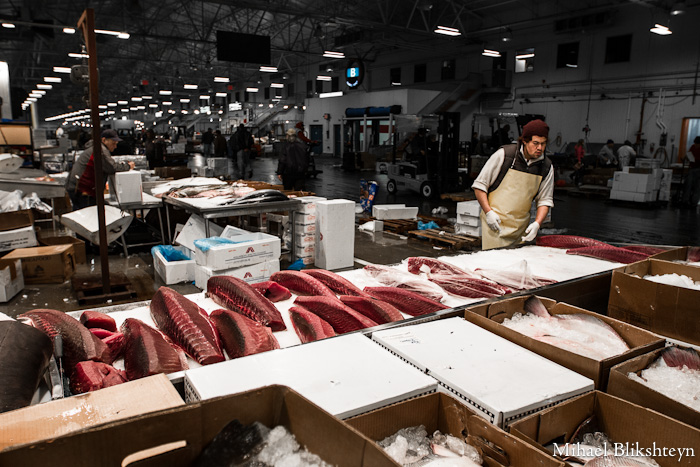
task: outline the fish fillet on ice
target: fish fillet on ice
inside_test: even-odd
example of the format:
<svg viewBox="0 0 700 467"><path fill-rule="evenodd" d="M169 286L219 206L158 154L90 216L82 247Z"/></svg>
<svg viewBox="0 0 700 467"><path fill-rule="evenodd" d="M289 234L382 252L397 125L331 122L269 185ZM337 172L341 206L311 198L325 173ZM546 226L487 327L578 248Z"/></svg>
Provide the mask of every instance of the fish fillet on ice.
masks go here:
<svg viewBox="0 0 700 467"><path fill-rule="evenodd" d="M110 365L101 362L87 361L77 363L75 370L70 377L70 382L71 392L75 395L109 387L124 383L128 380L125 372L117 369Z"/></svg>
<svg viewBox="0 0 700 467"><path fill-rule="evenodd" d="M512 292L512 290L489 281L474 278L471 276L448 274L429 274L428 279L441 287L450 294L468 298L491 298L507 294Z"/></svg>
<svg viewBox="0 0 700 467"><path fill-rule="evenodd" d="M391 322L403 320L401 312L392 305L386 302L369 297L365 297L342 295L338 297L344 304L366 316L378 324L385 324Z"/></svg>
<svg viewBox="0 0 700 467"><path fill-rule="evenodd" d="M250 285L262 294L266 298L272 302L277 302L286 300L291 298L292 294L288 289L273 281L263 281L265 282L254 283Z"/></svg>
<svg viewBox="0 0 700 467"><path fill-rule="evenodd" d="M441 303L427 298L421 295L400 288L392 287L365 287L364 291L368 293L375 298L389 303L402 312L414 316L424 315L440 310L449 308Z"/></svg>
<svg viewBox="0 0 700 467"><path fill-rule="evenodd" d="M300 339L302 343L307 343L335 336L336 334L332 326L326 321L319 316L313 313L301 306L293 306L289 311L291 320L296 333Z"/></svg>
<svg viewBox="0 0 700 467"><path fill-rule="evenodd" d="M413 274L419 274L422 272L429 272L433 274L454 274L464 276L478 277L473 274L473 273L443 261L434 258L426 257L409 257L407 264L409 272Z"/></svg>
<svg viewBox="0 0 700 467"><path fill-rule="evenodd" d="M536 242L537 246L549 247L567 249L586 247L603 246L610 246L609 244L591 238L578 236L564 235L546 235L537 237Z"/></svg>
<svg viewBox="0 0 700 467"><path fill-rule="evenodd" d="M325 296L300 296L295 299L295 305L299 305L316 314L331 325L336 333L341 334L375 326L377 323L349 307L345 305L338 299Z"/></svg>
<svg viewBox="0 0 700 467"><path fill-rule="evenodd" d="M220 338L223 347L230 359L238 358L280 348L279 343L272 333L271 329L256 321L252 320L242 314L229 310L219 309L214 311L210 314L210 318L214 325Z"/></svg>
<svg viewBox="0 0 700 467"><path fill-rule="evenodd" d="M167 374L188 369L184 352L170 342L168 338L159 331L135 318L127 318L122 324L121 329L124 336L124 362L127 376L129 380L133 380L161 373Z"/></svg>
<svg viewBox="0 0 700 467"><path fill-rule="evenodd" d="M117 328L115 321L112 317L102 312L87 310L80 315L79 321L87 328L97 328L104 329L109 331L116 332Z"/></svg>
<svg viewBox="0 0 700 467"><path fill-rule="evenodd" d="M565 252L568 254L575 255L587 256L610 261L628 264L646 259L649 256L644 254L622 248L607 245L605 246L594 246L569 249Z"/></svg>
<svg viewBox="0 0 700 467"><path fill-rule="evenodd" d="M217 304L227 309L239 312L249 318L269 327L274 331L281 331L286 329L282 316L273 303L245 281L231 276L212 276L207 283L207 294Z"/></svg>
<svg viewBox="0 0 700 467"><path fill-rule="evenodd" d="M395 268L381 265L372 264L364 266L363 270L369 275L385 286L402 288L418 294L435 301L440 302L444 295L443 290L438 286L413 275Z"/></svg>
<svg viewBox="0 0 700 467"><path fill-rule="evenodd" d="M309 269L301 271L319 280L320 281L334 292L340 295L367 296L364 292L348 280L341 276L325 269Z"/></svg>
<svg viewBox="0 0 700 467"><path fill-rule="evenodd" d="M302 296L327 296L335 298L336 294L328 287L324 283L304 272L286 270L276 272L271 275L270 280L274 281L285 287L295 294Z"/></svg>

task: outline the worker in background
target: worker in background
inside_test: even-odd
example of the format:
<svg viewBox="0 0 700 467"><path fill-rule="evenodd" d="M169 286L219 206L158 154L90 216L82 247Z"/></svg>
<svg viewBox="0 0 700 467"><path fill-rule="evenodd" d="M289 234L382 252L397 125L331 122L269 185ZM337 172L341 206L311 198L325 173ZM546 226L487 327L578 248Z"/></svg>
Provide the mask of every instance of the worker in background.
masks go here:
<svg viewBox="0 0 700 467"><path fill-rule="evenodd" d="M69 195L75 210L96 204L96 183L93 153L93 142L89 141L86 145L86 149L77 158L68 177L65 188ZM111 153L116 147L120 139L114 130L108 129L101 132L101 141L102 167L104 175L110 176L117 172L127 171L135 167L134 162L117 162L111 157Z"/></svg>
<svg viewBox="0 0 700 467"><path fill-rule="evenodd" d="M618 163L617 159L613 151L614 143L613 139L608 139L606 145L602 147L598 155L598 166L606 168L613 167L617 167Z"/></svg>
<svg viewBox="0 0 700 467"><path fill-rule="evenodd" d="M636 157L636 152L632 146L632 143L627 139L619 149L618 147L617 154L620 168L628 166L633 165L634 161L634 157Z"/></svg>
<svg viewBox="0 0 700 467"><path fill-rule="evenodd" d="M697 193L700 182L700 136L696 136L691 146L686 153L685 157L689 163L689 171L685 180L683 190L682 204L694 207L693 203L697 203Z"/></svg>
<svg viewBox="0 0 700 467"><path fill-rule="evenodd" d="M287 131L287 141L283 148L276 173L278 177L282 182L285 190L294 190L301 191L305 190L305 182L306 172L309 165L309 156L307 150L306 144L298 140L297 133L293 128Z"/></svg>
<svg viewBox="0 0 700 467"><path fill-rule="evenodd" d="M215 157L220 158L226 157L227 153L227 141L223 136L220 130L217 129L215 132L214 143L213 142L214 148L214 153Z"/></svg>
<svg viewBox="0 0 700 467"><path fill-rule="evenodd" d="M303 122L299 121L295 126L298 130L296 134L298 139L299 140L304 143L305 143L311 147L319 143L317 142L319 141L309 139L305 134Z"/></svg>
<svg viewBox="0 0 700 467"><path fill-rule="evenodd" d="M482 249L486 250L534 240L553 203L554 171L551 161L544 154L549 132L549 126L542 120L533 120L524 126L522 135L517 143L509 144L501 147L489 158L472 186L478 201L483 211L481 216L482 228ZM530 224L530 208L534 199L537 203L536 220Z"/></svg>
<svg viewBox="0 0 700 467"><path fill-rule="evenodd" d="M214 135L211 128L207 128L207 132L205 132L202 136L203 156L206 157L212 157L213 151Z"/></svg>
<svg viewBox="0 0 700 467"><path fill-rule="evenodd" d="M252 168L250 164L250 152L254 142L253 137L250 133L242 122L238 128L237 132L232 137L236 137L237 158L237 162L235 165L240 168L240 179L246 179L246 170L248 170L247 177L252 179Z"/></svg>
<svg viewBox="0 0 700 467"><path fill-rule="evenodd" d="M570 176L573 182L579 187L582 183L582 179L586 169L584 159L586 151L585 144L583 139L579 139L577 143L574 148L574 152L576 160L574 166L574 170Z"/></svg>

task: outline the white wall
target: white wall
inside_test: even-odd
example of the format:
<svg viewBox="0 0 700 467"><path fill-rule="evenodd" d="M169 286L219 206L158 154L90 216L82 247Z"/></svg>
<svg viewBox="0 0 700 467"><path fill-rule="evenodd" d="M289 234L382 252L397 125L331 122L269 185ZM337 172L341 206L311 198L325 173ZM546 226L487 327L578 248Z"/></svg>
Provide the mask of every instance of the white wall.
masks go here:
<svg viewBox="0 0 700 467"><path fill-rule="evenodd" d="M0 97L2 100L2 104L0 107L0 114L3 119L12 119L10 88L9 68L7 62L0 61Z"/></svg>

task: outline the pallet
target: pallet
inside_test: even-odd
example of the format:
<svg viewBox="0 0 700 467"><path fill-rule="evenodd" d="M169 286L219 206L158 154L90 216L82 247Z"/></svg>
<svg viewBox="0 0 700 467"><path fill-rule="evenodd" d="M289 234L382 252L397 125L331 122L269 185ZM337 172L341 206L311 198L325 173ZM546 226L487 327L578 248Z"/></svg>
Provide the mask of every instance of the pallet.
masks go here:
<svg viewBox="0 0 700 467"><path fill-rule="evenodd" d="M418 239L423 241L427 241L432 244L457 250L471 250L480 245L480 240L479 238L462 235L458 235L448 231L447 229L443 231L435 229L428 229L426 230L416 230L408 232L409 237Z"/></svg>
<svg viewBox="0 0 700 467"><path fill-rule="evenodd" d="M440 198L444 200L449 200L457 202L467 201L471 201L476 199L473 191L466 191L468 192L448 193L444 193L440 195Z"/></svg>
<svg viewBox="0 0 700 467"><path fill-rule="evenodd" d="M79 305L88 305L105 304L110 300L113 302L132 300L137 297L137 293L128 279L123 273L110 273L110 287L111 291L108 295L103 293L102 284L102 278L100 274L74 274L70 281L73 289L76 293Z"/></svg>

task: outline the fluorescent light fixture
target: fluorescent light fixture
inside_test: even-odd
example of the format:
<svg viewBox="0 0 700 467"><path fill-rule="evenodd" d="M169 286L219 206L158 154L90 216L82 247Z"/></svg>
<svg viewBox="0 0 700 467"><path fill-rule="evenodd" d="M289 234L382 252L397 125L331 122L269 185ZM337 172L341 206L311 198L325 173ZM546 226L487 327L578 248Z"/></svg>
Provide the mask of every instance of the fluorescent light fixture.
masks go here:
<svg viewBox="0 0 700 467"><path fill-rule="evenodd" d="M30 95L28 96L35 98L41 98L42 96L42 95L38 93L33 92L28 94Z"/></svg>
<svg viewBox="0 0 700 467"><path fill-rule="evenodd" d="M263 72L267 72L274 73L278 71L277 67L267 66L260 66L259 71Z"/></svg>
<svg viewBox="0 0 700 467"><path fill-rule="evenodd" d="M128 105L128 101L124 100L119 100L116 102L120 105Z"/></svg>
<svg viewBox="0 0 700 467"><path fill-rule="evenodd" d="M68 56L72 58L89 58L89 56L88 54L78 53L69 53Z"/></svg>
<svg viewBox="0 0 700 467"><path fill-rule="evenodd" d="M11 23L2 23L2 26L3 28L12 29L16 28L15 24Z"/></svg>
<svg viewBox="0 0 700 467"><path fill-rule="evenodd" d="M130 38L130 34L128 33L122 32L117 35L117 38L122 39L128 39Z"/></svg>
<svg viewBox="0 0 700 467"><path fill-rule="evenodd" d="M482 53L482 55L490 57L501 57L501 56L500 52L496 51L497 50L484 49Z"/></svg>
<svg viewBox="0 0 700 467"><path fill-rule="evenodd" d="M141 96L143 100L148 100L152 99L152 96L148 95L144 95L142 96Z"/></svg>
<svg viewBox="0 0 700 467"><path fill-rule="evenodd" d="M183 114L188 114L188 111L184 109L182 109L181 112Z"/></svg>
<svg viewBox="0 0 700 467"><path fill-rule="evenodd" d="M112 102L107 104L109 108L110 107L116 107L117 105L117 103Z"/></svg>
<svg viewBox="0 0 700 467"><path fill-rule="evenodd" d="M673 16L675 16L683 14L686 12L686 7L685 2L681 1L676 3L672 6L670 13Z"/></svg>
<svg viewBox="0 0 700 467"><path fill-rule="evenodd" d="M198 85L194 84L184 84L184 89L194 90L198 89Z"/></svg>
<svg viewBox="0 0 700 467"><path fill-rule="evenodd" d="M270 83L270 87L273 88L284 88L284 84L278 83Z"/></svg>
<svg viewBox="0 0 700 467"><path fill-rule="evenodd" d="M227 77L214 77L214 82L217 82L226 83L230 82L230 79Z"/></svg>
<svg viewBox="0 0 700 467"><path fill-rule="evenodd" d="M575 68L577 68L577 64L566 64L566 67Z"/></svg>
<svg viewBox="0 0 700 467"><path fill-rule="evenodd" d="M104 109L103 110L108 108L108 106L106 105L98 105L99 110L100 109Z"/></svg>
<svg viewBox="0 0 700 467"><path fill-rule="evenodd" d="M246 92L251 93L256 93L260 90L258 88L252 87L247 87L246 90Z"/></svg>
<svg viewBox="0 0 700 467"><path fill-rule="evenodd" d="M131 96L131 101L138 102L142 101L142 98L137 96L133 96L132 98Z"/></svg>
<svg viewBox="0 0 700 467"><path fill-rule="evenodd" d="M129 109L122 108L121 110L120 108L121 112L129 112Z"/></svg>
<svg viewBox="0 0 700 467"><path fill-rule="evenodd" d="M53 67L53 71L57 73L61 73L70 74L71 72L71 68L67 67Z"/></svg>
<svg viewBox="0 0 700 467"><path fill-rule="evenodd" d="M44 81L46 82L55 83L60 83L62 82L62 78L58 77L44 77Z"/></svg>
<svg viewBox="0 0 700 467"><path fill-rule="evenodd" d="M401 86L402 83L398 82L392 82L391 85L394 86Z"/></svg>
<svg viewBox="0 0 700 467"><path fill-rule="evenodd" d="M188 98L182 98L178 101L180 101L180 103L189 103L190 101L190 99Z"/></svg>
<svg viewBox="0 0 700 467"><path fill-rule="evenodd" d="M223 92L218 92L214 94L216 95L214 96L219 97L227 97L227 93Z"/></svg>
<svg viewBox="0 0 700 467"><path fill-rule="evenodd" d="M285 109L285 110L289 108L289 105L285 105L284 104L283 109Z"/></svg>
<svg viewBox="0 0 700 467"><path fill-rule="evenodd" d="M321 81L331 81L332 78L329 76L322 75L318 75L316 78L316 80Z"/></svg>
<svg viewBox="0 0 700 467"><path fill-rule="evenodd" d="M437 26L434 32L440 34L451 36L460 36L461 34L462 33L458 29L449 27L441 26Z"/></svg>
<svg viewBox="0 0 700 467"><path fill-rule="evenodd" d="M147 107L152 108L156 108L159 106L156 104L149 104L149 106Z"/></svg>
<svg viewBox="0 0 700 467"><path fill-rule="evenodd" d="M667 27L660 24L655 24L655 27L650 29L650 32L652 32L659 35L668 35L672 34L672 31Z"/></svg>
<svg viewBox="0 0 700 467"><path fill-rule="evenodd" d="M36 93L42 95L42 96L46 94L46 91L42 90L33 90L32 93Z"/></svg>
<svg viewBox="0 0 700 467"><path fill-rule="evenodd" d="M192 112L195 114L200 114L200 110L198 109L196 109Z"/></svg>
<svg viewBox="0 0 700 467"><path fill-rule="evenodd" d="M37 88L42 89L52 89L52 85L40 83L41 84L37 84Z"/></svg>
<svg viewBox="0 0 700 467"><path fill-rule="evenodd" d="M172 93L172 91L170 90L160 90L159 93L161 95L171 95Z"/></svg>
<svg viewBox="0 0 700 467"><path fill-rule="evenodd" d="M155 117L158 118L162 117L163 115L163 111L158 111L156 112L155 113ZM155 125L155 122L154 123Z"/></svg>
<svg viewBox="0 0 700 467"><path fill-rule="evenodd" d="M76 30L73 28L65 27L64 29L63 27L63 32L67 34L75 34Z"/></svg>
<svg viewBox="0 0 700 467"><path fill-rule="evenodd" d="M95 29L95 33L107 35L111 35L121 39L129 39L131 34L124 32L108 30Z"/></svg>
<svg viewBox="0 0 700 467"><path fill-rule="evenodd" d="M146 107L143 105L139 105L141 106L137 106L137 110L145 110Z"/></svg>
<svg viewBox="0 0 700 467"><path fill-rule="evenodd" d="M340 59L345 58L345 54L342 52L328 51L324 51L323 56L323 57Z"/></svg>
<svg viewBox="0 0 700 467"><path fill-rule="evenodd" d="M536 55L533 53L526 53L524 54L516 55L516 59L522 60L530 58L532 58Z"/></svg>
<svg viewBox="0 0 700 467"><path fill-rule="evenodd" d="M209 100L210 98L210 96L208 95L200 95L199 98L203 100Z"/></svg>
<svg viewBox="0 0 700 467"><path fill-rule="evenodd" d="M319 95L319 98L325 98L338 97L343 96L343 91L339 91L335 92L321 93Z"/></svg>
<svg viewBox="0 0 700 467"><path fill-rule="evenodd" d="M32 103L37 101L37 98L31 97L27 99L27 101L32 102Z"/></svg>
<svg viewBox="0 0 700 467"><path fill-rule="evenodd" d="M138 109L139 108L135 106L133 107L129 107L129 110L132 111L137 111Z"/></svg>
<svg viewBox="0 0 700 467"><path fill-rule="evenodd" d="M263 103L259 103L258 105L259 107L263 107Z"/></svg>
<svg viewBox="0 0 700 467"><path fill-rule="evenodd" d="M162 105L166 106L170 106L172 105L172 101L164 101L163 100Z"/></svg>

